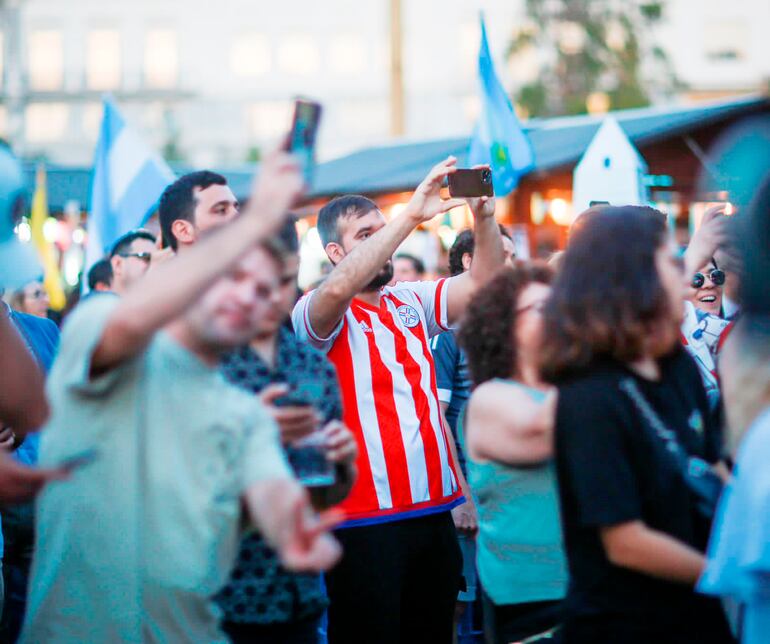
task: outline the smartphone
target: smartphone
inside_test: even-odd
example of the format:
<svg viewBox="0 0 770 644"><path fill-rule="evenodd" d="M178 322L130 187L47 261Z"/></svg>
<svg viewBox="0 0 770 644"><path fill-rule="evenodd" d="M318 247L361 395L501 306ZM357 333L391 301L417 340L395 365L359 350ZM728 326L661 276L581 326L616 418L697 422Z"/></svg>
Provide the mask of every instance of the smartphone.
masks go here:
<svg viewBox="0 0 770 644"><path fill-rule="evenodd" d="M315 164L315 144L322 111L322 107L319 102L303 99L295 99L294 110L291 128L287 142L287 150L297 157L301 165L306 184L311 186Z"/></svg>
<svg viewBox="0 0 770 644"><path fill-rule="evenodd" d="M293 385L289 392L275 400L274 404L279 407L296 406L308 406L317 405L323 395L324 386L321 381L309 380L301 380Z"/></svg>
<svg viewBox="0 0 770 644"><path fill-rule="evenodd" d="M492 177L492 171L488 168L482 168L478 169L459 169L448 176L448 186L451 197L480 197L485 196L490 197L494 196Z"/></svg>
<svg viewBox="0 0 770 644"><path fill-rule="evenodd" d="M595 206L606 205L610 205L610 201L598 200L591 200L589 203L589 208L593 208Z"/></svg>
<svg viewBox="0 0 770 644"><path fill-rule="evenodd" d="M90 448L63 459L58 465L58 467L70 471L78 469L95 461L99 455L99 450L95 448Z"/></svg>

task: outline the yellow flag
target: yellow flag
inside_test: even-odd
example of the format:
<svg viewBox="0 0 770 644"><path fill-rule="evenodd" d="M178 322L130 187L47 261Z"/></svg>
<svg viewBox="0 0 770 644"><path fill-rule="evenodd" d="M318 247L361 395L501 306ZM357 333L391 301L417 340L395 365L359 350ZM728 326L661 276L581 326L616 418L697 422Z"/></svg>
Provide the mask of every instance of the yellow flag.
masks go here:
<svg viewBox="0 0 770 644"><path fill-rule="evenodd" d="M36 179L36 185L32 203L30 223L32 238L40 256L44 269L44 284L50 300L50 305L53 310L59 311L63 309L66 303L66 298L62 286L61 278L54 248L44 237L44 224L49 216L47 201L46 174L45 166L41 163L37 166Z"/></svg>

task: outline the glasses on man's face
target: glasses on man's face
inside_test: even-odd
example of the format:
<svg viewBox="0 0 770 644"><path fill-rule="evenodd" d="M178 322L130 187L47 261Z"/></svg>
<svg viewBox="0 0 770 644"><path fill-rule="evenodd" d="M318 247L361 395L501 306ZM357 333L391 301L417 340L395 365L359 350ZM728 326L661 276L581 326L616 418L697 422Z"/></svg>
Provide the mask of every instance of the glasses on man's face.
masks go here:
<svg viewBox="0 0 770 644"><path fill-rule="evenodd" d="M726 279L725 271L715 268L708 273L708 277L715 286L720 286L724 284ZM696 289L702 288L705 283L706 277L707 276L700 272L696 272L693 277L691 282L691 286Z"/></svg>
<svg viewBox="0 0 770 644"><path fill-rule="evenodd" d="M151 262L152 256L152 252L146 252L131 253L127 253L119 254L120 257L128 258L133 257L138 259L148 264Z"/></svg>

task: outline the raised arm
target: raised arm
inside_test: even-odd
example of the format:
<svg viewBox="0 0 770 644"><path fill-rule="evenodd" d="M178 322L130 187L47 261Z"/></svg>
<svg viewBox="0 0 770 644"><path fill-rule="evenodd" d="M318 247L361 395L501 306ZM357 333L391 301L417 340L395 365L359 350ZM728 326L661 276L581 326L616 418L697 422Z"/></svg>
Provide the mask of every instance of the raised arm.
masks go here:
<svg viewBox="0 0 770 644"><path fill-rule="evenodd" d="M474 216L474 251L470 269L465 273L455 278L447 295L447 305L448 321L451 326L461 318L474 292L491 278L503 265L505 260L502 240L498 224L494 216L495 208L495 199L484 197L478 199L469 199L468 204Z"/></svg>
<svg viewBox="0 0 770 644"><path fill-rule="evenodd" d="M44 377L34 357L13 324L4 305L0 301L0 427L5 426L12 427L15 433L20 437L40 427L48 418L48 406L44 391Z"/></svg>
<svg viewBox="0 0 770 644"><path fill-rule="evenodd" d="M441 200L440 190L447 175L455 172L456 158L450 157L434 167L418 187L404 211L345 256L313 295L309 305L309 320L314 333L321 337L327 337L332 332L344 315L353 297L365 288L393 255L398 247L417 226L448 210L463 205L464 201L459 199Z"/></svg>
<svg viewBox="0 0 770 644"><path fill-rule="evenodd" d="M108 322L99 344L94 353L91 366L94 371L105 371L138 353L145 347L155 332L180 315L219 277L231 267L259 241L273 234L280 226L292 204L301 193L303 182L297 165L287 153L276 152L265 160L253 190L248 209L231 223L213 232L185 253L165 262L152 271L122 298Z"/></svg>

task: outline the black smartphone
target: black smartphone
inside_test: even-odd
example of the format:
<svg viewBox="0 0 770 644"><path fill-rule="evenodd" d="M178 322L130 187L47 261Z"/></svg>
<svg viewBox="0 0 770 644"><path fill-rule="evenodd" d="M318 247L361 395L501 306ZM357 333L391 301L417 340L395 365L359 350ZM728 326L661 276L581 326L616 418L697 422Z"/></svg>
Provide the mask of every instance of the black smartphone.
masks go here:
<svg viewBox="0 0 770 644"><path fill-rule="evenodd" d="M310 380L301 380L293 385L288 393L276 399L274 403L277 407L298 406L308 406L317 405L323 395L324 386L320 381Z"/></svg>
<svg viewBox="0 0 770 644"><path fill-rule="evenodd" d="M493 197L494 193L491 168L481 168L479 169L459 169L448 176L448 184L449 192L452 197L483 197L481 196Z"/></svg>
<svg viewBox="0 0 770 644"><path fill-rule="evenodd" d="M318 102L297 98L294 104L294 110L291 128L287 142L287 150L297 157L301 165L305 181L308 186L312 184L313 175L315 164L315 144L322 111L322 106Z"/></svg>

